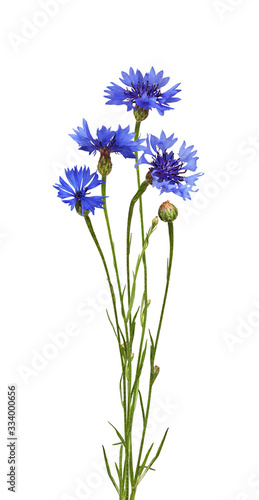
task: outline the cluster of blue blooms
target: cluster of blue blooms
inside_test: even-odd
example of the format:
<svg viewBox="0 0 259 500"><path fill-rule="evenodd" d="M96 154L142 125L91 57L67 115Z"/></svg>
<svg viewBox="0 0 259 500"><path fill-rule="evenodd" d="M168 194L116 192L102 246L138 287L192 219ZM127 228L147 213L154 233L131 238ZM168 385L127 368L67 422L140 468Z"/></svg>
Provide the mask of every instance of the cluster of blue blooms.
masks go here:
<svg viewBox="0 0 259 500"><path fill-rule="evenodd" d="M136 158L135 153L141 150L142 154L136 165L149 164L147 178L152 186L158 188L161 194L165 192L171 192L185 199L190 199L190 193L198 190L194 188L201 173L196 173L198 158L193 146L187 147L184 141L176 158L174 151L169 151L177 141L173 134L167 138L163 130L159 138L151 135L144 139L135 139L135 133L130 131L130 126L123 129L120 125L116 131L104 126L96 131L96 139L91 135L87 121L83 119L83 127L78 127L70 137L77 142L79 149L95 155L98 151L100 155L98 166L105 166L105 170L98 168L103 177L111 171L111 153L121 154L125 158ZM150 71L143 76L139 69L135 72L131 67L128 74L123 71L121 81L125 86L125 88L113 83L105 90L108 105L126 105L128 111L132 110L138 122L147 117L149 110L156 109L160 115L171 109L170 104L178 101L179 84L175 85L165 92L161 90L168 82L170 77L163 77L163 71L156 73L153 66ZM97 172L90 174L90 169L74 167L65 171L68 183L60 177L60 183L54 186L58 191L58 196L73 209L78 204L82 210L82 214L88 210L94 214L95 208L103 208L104 200L103 196L92 196L90 190L100 185L103 181L99 180ZM192 175L185 175L188 170Z"/></svg>

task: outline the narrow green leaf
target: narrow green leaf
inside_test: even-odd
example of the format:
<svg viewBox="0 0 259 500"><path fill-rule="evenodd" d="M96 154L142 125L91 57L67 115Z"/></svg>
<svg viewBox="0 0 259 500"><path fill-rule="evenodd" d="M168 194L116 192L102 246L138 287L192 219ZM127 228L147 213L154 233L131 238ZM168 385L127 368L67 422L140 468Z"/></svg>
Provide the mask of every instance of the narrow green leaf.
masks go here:
<svg viewBox="0 0 259 500"><path fill-rule="evenodd" d="M119 432L115 427L114 425L109 422L108 422L114 429L119 438L126 449L126 447L125 442L122 436Z"/></svg>
<svg viewBox="0 0 259 500"><path fill-rule="evenodd" d="M132 344L133 341L135 332L136 322L136 318L140 308L139 306L132 320L130 332L130 340Z"/></svg>
<svg viewBox="0 0 259 500"><path fill-rule="evenodd" d="M139 472L138 474L140 477L143 471L146 466L147 461L153 447L154 443L152 443L146 454L142 464L139 469Z"/></svg>
<svg viewBox="0 0 259 500"><path fill-rule="evenodd" d="M124 335L122 331L121 330L120 328L120 334L123 340L124 345L126 345L126 340Z"/></svg>
<svg viewBox="0 0 259 500"><path fill-rule="evenodd" d="M149 330L149 334L151 342L152 347L154 347L154 344L153 337L152 337L150 329Z"/></svg>
<svg viewBox="0 0 259 500"><path fill-rule="evenodd" d="M107 309L106 308L106 313L109 321L111 325L115 335L118 341L118 336L116 332L115 328L113 324L113 322L112 322Z"/></svg>
<svg viewBox="0 0 259 500"><path fill-rule="evenodd" d="M123 394L122 383L123 379L123 375L122 373L120 380L119 387L120 393L120 397L122 405L123 409L124 407L124 403Z"/></svg>
<svg viewBox="0 0 259 500"><path fill-rule="evenodd" d="M117 492L118 494L119 492L119 490L117 485L111 473L110 468L107 457L104 446L102 446L103 450L104 457L106 466L106 469L109 477L115 488Z"/></svg>
<svg viewBox="0 0 259 500"><path fill-rule="evenodd" d="M150 470L153 464L157 459L159 456L165 441L169 428L167 428L167 429L160 444L156 454L154 458L152 459L150 463L145 469L145 470L142 475L137 482L136 485L142 480L148 471L149 470Z"/></svg>
<svg viewBox="0 0 259 500"><path fill-rule="evenodd" d="M142 396L140 390L139 392L140 404L141 406L143 421L145 425L145 412L143 402Z"/></svg>
<svg viewBox="0 0 259 500"><path fill-rule="evenodd" d="M149 306L151 301L150 300L146 302L146 292L144 291L142 298L141 306L140 311L140 321L142 328L144 324L145 315L147 310Z"/></svg>
<svg viewBox="0 0 259 500"><path fill-rule="evenodd" d="M131 324L130 333L130 341L133 342L135 332L136 322L133 320Z"/></svg>
<svg viewBox="0 0 259 500"><path fill-rule="evenodd" d="M115 461L115 466L117 473L119 481L120 484L120 480L121 481L119 468L116 462Z"/></svg>
<svg viewBox="0 0 259 500"><path fill-rule="evenodd" d="M151 339L150 354L150 361L152 368L154 364L155 351L154 342L150 331L149 329L150 341Z"/></svg>
<svg viewBox="0 0 259 500"><path fill-rule="evenodd" d="M135 268L135 272L133 272L133 281L132 288L130 294L129 309L127 314L126 321L128 321L133 305L135 297L136 283L138 273L141 262L149 243L149 239L151 235L155 229L156 226L151 226L149 229L147 234L143 245L142 250L137 259L136 267Z"/></svg>
<svg viewBox="0 0 259 500"><path fill-rule="evenodd" d="M122 500L123 499L124 487L123 473L122 469L123 453L123 446L120 447L119 462L120 480L120 500Z"/></svg>
<svg viewBox="0 0 259 500"><path fill-rule="evenodd" d="M133 399L130 414L130 422L132 422L137 402L138 393L139 385L139 380L138 378L136 385L135 390L134 388Z"/></svg>
<svg viewBox="0 0 259 500"><path fill-rule="evenodd" d="M147 339L145 345L145 346L143 351L140 363L139 370L140 372L139 376L140 376L144 362L146 354L147 348Z"/></svg>
<svg viewBox="0 0 259 500"><path fill-rule="evenodd" d="M140 308L140 306L139 306L133 318L133 322L137 321L136 320L136 318Z"/></svg>

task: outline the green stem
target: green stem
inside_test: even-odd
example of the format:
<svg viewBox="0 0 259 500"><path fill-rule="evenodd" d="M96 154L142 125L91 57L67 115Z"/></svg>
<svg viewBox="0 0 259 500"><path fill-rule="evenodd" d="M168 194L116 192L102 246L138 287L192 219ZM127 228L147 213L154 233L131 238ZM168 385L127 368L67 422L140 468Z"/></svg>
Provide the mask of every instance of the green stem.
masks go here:
<svg viewBox="0 0 259 500"><path fill-rule="evenodd" d="M174 237L173 223L169 221L168 225L169 239L169 257L167 265L167 271L166 284L162 306L161 311L155 343L154 345L153 358L154 359L156 352L163 319L170 281L172 264L173 259ZM148 395L147 405L146 409L142 435L139 452L135 475L134 482L135 484L138 479L138 475L142 454L145 438L150 408L151 399L153 382L153 365L151 365L150 370L149 390ZM133 496L131 500L134 498Z"/></svg>
<svg viewBox="0 0 259 500"><path fill-rule="evenodd" d="M148 185L147 181L144 181L140 186L138 190L132 199L129 208L127 226L126 246L127 260L127 277L128 299L128 304L130 304L130 295L131 291L130 282L130 263L129 259L130 255L130 234L132 218L135 205L142 195L146 190L148 186Z"/></svg>
<svg viewBox="0 0 259 500"><path fill-rule="evenodd" d="M128 353L129 341L129 337L126 316L124 307L123 296L119 275L116 254L109 219L106 198L104 198L104 212L110 243L113 258L113 262L117 281L122 313L123 319L124 321L126 338L127 342L127 346L125 346L125 352ZM122 364L123 387L124 411L124 433L126 446L125 453L125 459L127 464L129 464L128 434L128 426L129 400L127 401L128 396L126 390L126 379L125 368ZM107 196L106 195L106 187L107 177L102 176L102 180L104 181L101 187L101 192L103 197ZM128 486L129 480L129 472L127 466L125 477L126 489L126 499L127 497ZM122 484L123 490L125 486ZM132 363L129 360L128 363ZM120 344L119 347L120 350Z"/></svg>
<svg viewBox="0 0 259 500"><path fill-rule="evenodd" d="M143 210L142 197L140 197L139 200L139 208L141 225L142 245L144 245L144 241L145 237L144 232ZM134 140L136 140L139 138L140 126L141 122L136 121L135 128L135 135ZM137 175L137 179L138 189L140 188L141 183L140 179L140 175L139 166L136 166ZM135 152L136 158L135 163L137 163L138 159L138 152ZM144 256L143 258L143 264L144 262Z"/></svg>
<svg viewBox="0 0 259 500"><path fill-rule="evenodd" d="M146 256L144 251L142 261L143 259L144 277L144 293L143 297L144 307L144 313L143 317L141 337L137 364L136 375L138 372L139 366L141 358L144 339L146 326L147 314L147 269ZM144 246L145 235L144 234L143 206L142 201L142 196L139 199L139 208L141 227L142 245ZM140 126L141 122L136 121L135 128L135 135L134 140L137 140L139 138ZM136 167L137 173L137 180L138 188L140 188L140 175L139 166ZM138 160L138 152L136 152L136 164Z"/></svg>
<svg viewBox="0 0 259 500"><path fill-rule="evenodd" d="M130 273L130 230L133 212L135 204L139 199L139 206L141 226L142 246L144 246L145 237L144 232L143 210L142 201L142 195L147 188L148 184L145 180L141 185L140 179L139 166L136 167L137 173L137 178L138 190L136 194L133 198L130 205L129 210L127 228L127 281L128 297L129 317L130 333L131 331L131 313L130 308L131 296ZM147 273L145 251L142 256L144 268L144 315L142 327L142 332L137 366L137 370L140 362L146 324L147 302ZM131 369L131 361L129 361L128 391L128 433L127 431L128 440L131 444L131 434L133 419L133 414L131 414L131 380L132 376ZM140 126L140 122L136 122L135 129L135 140L137 140L139 136ZM127 468L133 467L132 462L132 452L130 448L130 453L128 457ZM133 337L131 334L130 342L129 357L131 356ZM135 152L136 160L136 164L138 160L138 152ZM128 489L127 489L125 498L128 500ZM136 372L136 378L137 376L137 371Z"/></svg>
<svg viewBox="0 0 259 500"><path fill-rule="evenodd" d="M165 308L168 292L170 280L172 264L173 259L174 239L174 229L173 222L169 222L168 224L169 240L170 249L168 262L167 267L167 278L166 285L163 302L160 316L158 328L155 343L155 352L156 354L157 346L158 342L162 324Z"/></svg>
<svg viewBox="0 0 259 500"><path fill-rule="evenodd" d="M88 215L84 215L84 218L90 233L96 246L102 260L106 274L109 285L111 295L113 304L114 311L117 330L117 336L118 344L120 355L122 367L123 383L123 393L124 415L124 428L126 434L127 424L126 401L126 383L125 368L124 363L121 352L120 347L121 340L120 339L120 327L119 325L116 304L116 298L114 292L113 286L111 282L110 276L104 255L102 251L99 243L95 233L90 219Z"/></svg>
<svg viewBox="0 0 259 500"><path fill-rule="evenodd" d="M121 308L122 314L124 321L124 323L126 318L123 300L123 296L121 286L118 268L116 255L114 242L113 241L111 229L109 220L107 204L106 199L106 191L107 177L102 176L103 184L101 185L101 189L102 197L104 197L104 213L107 227L110 244L113 258L113 262L115 271L119 294L121 304Z"/></svg>
<svg viewBox="0 0 259 500"><path fill-rule="evenodd" d="M129 490L129 471L132 464L131 436L132 423L132 419L130 418L131 410L131 379L132 375L131 364L131 359L132 345L133 337L131 333L132 323L131 318L131 314L129 314L130 335L130 339L127 345L128 372L128 376L127 407L127 432L125 438L127 444L125 461L126 463L126 476L125 480L126 484L125 489L125 500L128 500ZM133 214L134 208L136 203L141 197L148 187L148 183L145 181L140 185L138 190L132 199L129 208L127 225L126 244L127 266L127 278L128 300L128 305L130 309L131 290L130 281L130 253L131 225Z"/></svg>
<svg viewBox="0 0 259 500"><path fill-rule="evenodd" d="M120 328L118 318L116 303L116 299L113 286L111 280L105 258L94 230L90 219L87 213L85 212L83 216L87 225L89 231L92 237L100 256L106 273L107 279L109 286L113 304L115 318L117 331L117 336L119 342L120 339Z"/></svg>

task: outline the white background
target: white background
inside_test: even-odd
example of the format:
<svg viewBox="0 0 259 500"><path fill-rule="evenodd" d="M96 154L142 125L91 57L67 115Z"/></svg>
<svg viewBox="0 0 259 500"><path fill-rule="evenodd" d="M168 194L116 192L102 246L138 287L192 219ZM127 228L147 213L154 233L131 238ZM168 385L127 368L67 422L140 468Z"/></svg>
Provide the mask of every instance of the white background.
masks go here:
<svg viewBox="0 0 259 500"><path fill-rule="evenodd" d="M188 203L170 196L181 213L175 224L175 251L172 281L161 339L156 361L161 370L155 386L148 441L158 444L167 426L171 428L155 472L150 472L139 488L139 499L256 500L259 496L259 353L258 184L259 127L258 120L258 22L259 6L257 0L182 0L134 3L73 0L49 1L54 11L46 15L46 0L15 0L1 3L2 64L1 88L1 193L0 238L1 284L0 498L10 498L6 484L7 460L7 385L17 383L18 403L18 477L16 498L20 500L73 500L115 498L115 489L101 471L103 465L101 444L105 444L109 454L116 439L107 419L121 428L122 418L118 390L120 371L115 338L106 318L105 308L112 309L107 297L107 284L98 256L82 219L59 200L52 186L64 168L85 163L95 169L97 158L78 151L68 134L86 118L93 134L99 126L134 125L133 115L123 107L106 106L103 91L111 81L119 83L120 72L132 66L146 72L153 65L157 71L163 69L171 84L181 82L181 101L161 118L154 110L141 128L143 138L148 131L158 135L162 129L196 146L199 154L199 170L206 174L199 180L199 191ZM127 205L137 188L133 163L116 155L108 182L110 215L122 274L124 269L125 220ZM149 326L154 334L163 290L168 249L166 225L161 222L148 249L150 311ZM157 212L159 204L168 198L150 187L144 198L146 228ZM108 244L101 210L93 217L96 230L108 255ZM139 226L137 216L134 220L134 256L139 249ZM55 347L53 339L64 340L63 349Z"/></svg>

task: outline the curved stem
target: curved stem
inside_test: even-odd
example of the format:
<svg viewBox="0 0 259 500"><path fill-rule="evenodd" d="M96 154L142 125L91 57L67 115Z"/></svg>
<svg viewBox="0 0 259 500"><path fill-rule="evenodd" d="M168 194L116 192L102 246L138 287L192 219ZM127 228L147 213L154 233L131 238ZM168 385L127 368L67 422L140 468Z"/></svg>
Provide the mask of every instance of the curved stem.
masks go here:
<svg viewBox="0 0 259 500"><path fill-rule="evenodd" d="M107 279L109 286L113 304L115 318L117 330L117 334L119 340L120 337L120 328L118 318L116 303L116 299L113 287L108 269L105 258L94 230L91 221L86 211L83 216L87 225L89 231L92 237L100 256L105 270Z"/></svg>

